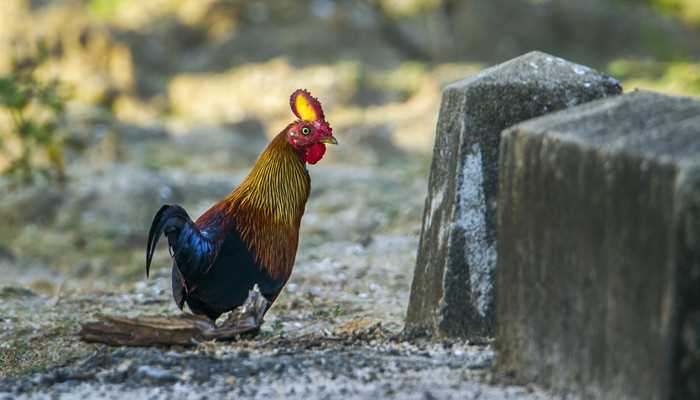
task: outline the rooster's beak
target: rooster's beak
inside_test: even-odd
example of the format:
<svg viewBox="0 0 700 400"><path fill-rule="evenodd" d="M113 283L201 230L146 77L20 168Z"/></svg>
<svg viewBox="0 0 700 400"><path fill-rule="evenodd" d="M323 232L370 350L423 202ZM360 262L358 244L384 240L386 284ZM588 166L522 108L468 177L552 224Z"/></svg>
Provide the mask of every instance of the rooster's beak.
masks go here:
<svg viewBox="0 0 700 400"><path fill-rule="evenodd" d="M329 137L324 137L321 141L321 143L323 143L337 145L338 143L335 137L331 136L327 136Z"/></svg>

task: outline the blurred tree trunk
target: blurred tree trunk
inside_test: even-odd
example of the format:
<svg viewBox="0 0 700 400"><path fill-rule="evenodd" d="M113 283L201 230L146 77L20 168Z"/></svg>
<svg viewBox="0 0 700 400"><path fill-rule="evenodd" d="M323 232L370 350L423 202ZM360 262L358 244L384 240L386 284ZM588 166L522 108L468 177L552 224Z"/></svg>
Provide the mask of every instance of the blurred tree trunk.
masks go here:
<svg viewBox="0 0 700 400"><path fill-rule="evenodd" d="M418 44L411 38L401 30L398 18L396 18L389 13L381 0L360 0L372 10L376 17L379 30L386 41L400 52L407 58L416 60L429 61L433 59L432 55Z"/></svg>

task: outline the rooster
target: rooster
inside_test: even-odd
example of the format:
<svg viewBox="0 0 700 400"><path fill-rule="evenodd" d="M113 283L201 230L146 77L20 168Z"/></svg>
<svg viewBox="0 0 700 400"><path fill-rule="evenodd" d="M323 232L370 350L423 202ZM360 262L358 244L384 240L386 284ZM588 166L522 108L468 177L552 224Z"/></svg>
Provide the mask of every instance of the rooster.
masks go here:
<svg viewBox="0 0 700 400"><path fill-rule="evenodd" d="M166 235L173 260L172 273L172 288L174 300L181 310L186 302L193 313L205 315L214 321L222 314L242 305L253 287L257 284L260 292L269 303L265 312L278 296L291 275L297 249L300 224L310 190L310 179L305 163L316 164L326 152L325 144L338 144L326 120L320 102L307 91L299 89L290 96L290 106L297 119L275 136L261 154L247 177L226 197L214 205L193 222L185 210L179 205L163 205L155 215L149 232L146 253L146 276L148 277L154 251L161 235Z"/></svg>

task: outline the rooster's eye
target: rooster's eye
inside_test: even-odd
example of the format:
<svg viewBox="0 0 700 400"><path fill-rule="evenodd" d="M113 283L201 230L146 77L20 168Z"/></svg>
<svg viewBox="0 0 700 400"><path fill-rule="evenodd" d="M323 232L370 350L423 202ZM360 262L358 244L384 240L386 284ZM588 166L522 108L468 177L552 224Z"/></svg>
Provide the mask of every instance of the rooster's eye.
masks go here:
<svg viewBox="0 0 700 400"><path fill-rule="evenodd" d="M301 133L304 135L308 135L310 132L310 128L306 127L304 127L301 129Z"/></svg>

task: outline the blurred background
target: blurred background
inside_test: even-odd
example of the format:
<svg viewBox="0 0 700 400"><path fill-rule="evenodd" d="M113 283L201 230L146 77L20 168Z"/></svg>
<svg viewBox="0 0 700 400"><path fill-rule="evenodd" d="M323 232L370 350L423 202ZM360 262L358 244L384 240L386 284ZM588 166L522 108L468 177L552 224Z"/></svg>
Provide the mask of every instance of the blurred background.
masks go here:
<svg viewBox="0 0 700 400"><path fill-rule="evenodd" d="M142 283L144 275L144 246L152 215L162 203L181 203L195 216L232 189L246 173L269 138L292 120L287 98L295 88L307 88L321 100L341 146L329 149L325 160L311 167L313 191L303 224L300 263L304 266L288 289L326 279L327 287L353 292L362 299L387 289L398 316L405 308L423 207L435 124L442 86L487 67L536 49L591 66L622 80L626 91L641 88L692 96L700 95L700 0L590 0L570 1L526 0L148 0L1 0L0 7L0 284L19 284L49 294L60 288L101 290ZM155 264L168 265L169 256L163 245ZM170 270L160 266L158 273L164 278Z"/></svg>

